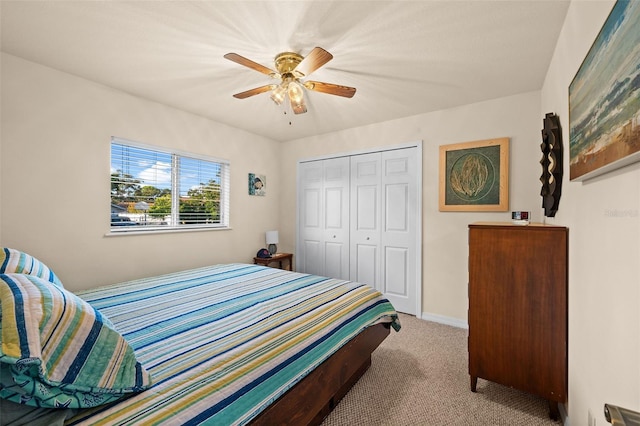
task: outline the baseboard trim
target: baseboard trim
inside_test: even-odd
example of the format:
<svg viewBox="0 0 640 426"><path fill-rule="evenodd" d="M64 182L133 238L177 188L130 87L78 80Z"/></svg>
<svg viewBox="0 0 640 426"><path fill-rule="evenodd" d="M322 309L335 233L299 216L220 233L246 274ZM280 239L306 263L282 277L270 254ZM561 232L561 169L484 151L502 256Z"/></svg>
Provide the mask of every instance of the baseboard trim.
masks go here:
<svg viewBox="0 0 640 426"><path fill-rule="evenodd" d="M423 312L420 317L421 319L451 326L464 329L468 329L468 322L460 319L449 317L437 314Z"/></svg>
<svg viewBox="0 0 640 426"><path fill-rule="evenodd" d="M568 426L570 425L568 413L566 409L566 408L565 404L559 403L558 406L563 426Z"/></svg>

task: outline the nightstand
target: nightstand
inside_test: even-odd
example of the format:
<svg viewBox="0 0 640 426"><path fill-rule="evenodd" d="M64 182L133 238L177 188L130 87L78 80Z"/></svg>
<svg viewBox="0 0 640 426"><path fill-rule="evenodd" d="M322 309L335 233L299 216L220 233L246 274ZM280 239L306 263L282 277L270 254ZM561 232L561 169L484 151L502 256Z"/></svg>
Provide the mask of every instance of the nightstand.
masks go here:
<svg viewBox="0 0 640 426"><path fill-rule="evenodd" d="M253 257L254 264L259 264L264 266L268 266L273 263L278 263L280 269L284 269L286 270L293 271L293 253L275 253L269 258L263 258ZM283 268L283 261L288 261L288 268Z"/></svg>

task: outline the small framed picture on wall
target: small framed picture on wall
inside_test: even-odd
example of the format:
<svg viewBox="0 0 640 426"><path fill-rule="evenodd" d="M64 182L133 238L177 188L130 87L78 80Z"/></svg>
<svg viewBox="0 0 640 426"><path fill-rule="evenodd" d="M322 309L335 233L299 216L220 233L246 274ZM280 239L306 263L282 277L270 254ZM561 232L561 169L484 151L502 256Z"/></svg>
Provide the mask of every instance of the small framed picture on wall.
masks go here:
<svg viewBox="0 0 640 426"><path fill-rule="evenodd" d="M255 196L266 196L266 176L253 173L248 173L248 194Z"/></svg>

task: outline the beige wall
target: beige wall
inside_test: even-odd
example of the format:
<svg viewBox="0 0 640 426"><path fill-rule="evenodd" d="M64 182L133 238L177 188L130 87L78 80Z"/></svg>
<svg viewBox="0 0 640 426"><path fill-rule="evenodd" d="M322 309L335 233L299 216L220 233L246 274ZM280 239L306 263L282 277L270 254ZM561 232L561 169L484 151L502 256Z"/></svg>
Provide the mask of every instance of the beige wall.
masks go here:
<svg viewBox="0 0 640 426"><path fill-rule="evenodd" d="M599 426L607 424L602 413L604 403L614 403L640 412L640 162L584 182L570 182L565 176L560 210L555 221L570 228L569 285L569 412L572 425L587 425L590 411ZM569 138L568 87L613 6L614 1L575 1L571 3L560 38L543 87L541 101L543 111L556 111L563 124L563 137L567 148ZM569 158L564 163L567 171Z"/></svg>
<svg viewBox="0 0 640 426"><path fill-rule="evenodd" d="M279 145L271 140L215 123L210 120L145 100L2 53L1 191L2 219L0 231L2 245L27 251L48 264L61 278L66 287L74 290L182 269L222 262L249 261L259 248L264 246L264 230L277 228L280 199ZM231 230L131 236L107 237L110 201L108 192L110 136L231 160ZM247 176L249 172L265 174L268 180L267 197L250 197L247 193Z"/></svg>
<svg viewBox="0 0 640 426"><path fill-rule="evenodd" d="M423 141L423 215L422 222L423 234L422 307L423 317L457 325L466 325L467 311L467 225L475 221L510 220L510 213L438 212L438 166L440 145L502 137L510 137L510 205L512 209L532 211L534 220L542 220L540 209L540 136L543 115L540 114L540 92L531 92L515 96L417 116L284 143L282 154L282 171L285 176L295 176L297 162L301 159L418 141ZM287 242L287 247L294 251L296 218L296 183L294 179L282 179L280 230Z"/></svg>

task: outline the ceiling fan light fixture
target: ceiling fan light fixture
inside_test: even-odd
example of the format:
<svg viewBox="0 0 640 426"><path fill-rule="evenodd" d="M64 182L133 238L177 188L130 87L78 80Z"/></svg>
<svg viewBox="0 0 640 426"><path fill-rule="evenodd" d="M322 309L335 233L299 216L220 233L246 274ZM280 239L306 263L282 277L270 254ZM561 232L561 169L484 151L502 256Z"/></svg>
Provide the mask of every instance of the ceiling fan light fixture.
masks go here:
<svg viewBox="0 0 640 426"><path fill-rule="evenodd" d="M277 87L273 89L270 97L272 101L278 105L281 105L284 101L286 97L287 93L287 88L283 85L278 85Z"/></svg>
<svg viewBox="0 0 640 426"><path fill-rule="evenodd" d="M291 101L291 107L294 113L297 114L307 113L307 108L303 98L303 100L302 101L298 103Z"/></svg>
<svg viewBox="0 0 640 426"><path fill-rule="evenodd" d="M296 114L306 113L307 110L304 98L304 90L302 84L295 80L291 80L288 84L287 91L292 110Z"/></svg>
<svg viewBox="0 0 640 426"><path fill-rule="evenodd" d="M287 90L289 98L292 103L304 103L304 93L303 86L299 83L295 81L290 81Z"/></svg>

